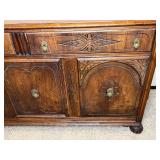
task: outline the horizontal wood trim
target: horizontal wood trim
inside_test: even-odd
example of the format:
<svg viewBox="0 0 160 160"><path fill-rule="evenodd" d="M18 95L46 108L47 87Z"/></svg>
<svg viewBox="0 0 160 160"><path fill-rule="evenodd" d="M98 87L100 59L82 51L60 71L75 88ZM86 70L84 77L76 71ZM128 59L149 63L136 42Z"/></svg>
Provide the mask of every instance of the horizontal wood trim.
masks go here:
<svg viewBox="0 0 160 160"><path fill-rule="evenodd" d="M96 27L113 26L122 26L127 25L125 26L136 25L153 25L157 22L154 20L121 20L107 21L101 20L97 21L92 20L88 20L66 21L56 21L52 20L48 21L35 21L29 20L23 21L12 20L8 21L5 21L4 28L7 29L30 29L53 28L62 28L62 27L66 28L75 27Z"/></svg>
<svg viewBox="0 0 160 160"><path fill-rule="evenodd" d="M151 56L151 52L140 52L142 53L136 52L132 52L130 53L107 53L89 54L73 54L67 53L69 54L59 54L41 55L37 55L29 56L31 55L26 56L12 55L5 55L5 62L16 62L14 61L24 62L26 61L33 62L31 61L36 62L51 62L54 60L52 59L67 58L90 58L99 60L102 59L108 60L131 59L136 59L138 55L138 59L142 59L147 58Z"/></svg>
<svg viewBox="0 0 160 160"><path fill-rule="evenodd" d="M135 125L140 124L134 120L136 119L134 118L120 117L114 118L116 117L97 117L99 118L91 117L81 117L63 118L41 118L43 117L37 118L29 118L25 117L27 118L19 118L5 119L4 123L6 126L11 125L63 125L61 126L70 125L119 125L128 126Z"/></svg>
<svg viewBox="0 0 160 160"><path fill-rule="evenodd" d="M104 32L111 31L123 31L130 30L135 31L139 30L143 29L142 30L146 29L152 31L153 29L154 31L156 26L152 24L148 25L134 25L124 26L126 25L120 26L97 26L93 27L95 26L82 27L78 26L80 27L73 27L67 28L63 27L55 28L21 28L23 29L19 28L4 28L5 33L15 33L19 32L26 33L39 33L37 32L45 33L49 32L60 33L70 33L74 32L76 33L80 33L84 31L96 32L100 31L100 30Z"/></svg>
<svg viewBox="0 0 160 160"><path fill-rule="evenodd" d="M42 58L38 58L34 59L33 56L31 59L25 58L17 58L17 59L13 57L12 58L10 57L11 58L6 58L5 57L4 62L28 62L28 63L32 62L36 63L37 62L46 62L44 63L51 62L58 62L59 60L59 58L51 58L53 59L45 58L47 59Z"/></svg>
<svg viewBox="0 0 160 160"><path fill-rule="evenodd" d="M64 58L64 59L68 57L61 56L63 57L58 57L42 58L32 58L34 57L29 58L21 57L23 58L9 57L4 59L5 64L7 62L29 62L27 63L34 62L52 62L59 61L60 58ZM94 60L98 61L96 60L102 61L100 60L104 61L105 60L114 61L119 60L117 61L123 60L127 60L142 59L147 59L150 57L146 55L145 56L141 56L141 58L139 55L138 59L136 56L128 57L122 57L124 56L120 57L93 57L93 56L89 58L90 57L86 58L85 59L86 60ZM84 59L84 56L82 57L77 57L78 59L82 59L80 58ZM69 58L73 58L75 57L71 57Z"/></svg>

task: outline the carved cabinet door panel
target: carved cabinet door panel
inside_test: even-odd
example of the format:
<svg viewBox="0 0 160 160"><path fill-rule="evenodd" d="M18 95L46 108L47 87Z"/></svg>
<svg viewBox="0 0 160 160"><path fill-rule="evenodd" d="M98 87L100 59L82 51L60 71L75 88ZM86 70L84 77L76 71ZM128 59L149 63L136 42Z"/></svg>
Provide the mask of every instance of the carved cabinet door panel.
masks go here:
<svg viewBox="0 0 160 160"><path fill-rule="evenodd" d="M101 60L93 60L87 59L78 59L79 69L79 76L80 90L81 112L81 116L131 116L135 117L139 103L141 93L143 86L146 71L147 67L148 61L147 59L125 60L117 60L113 61Z"/></svg>
<svg viewBox="0 0 160 160"><path fill-rule="evenodd" d="M5 63L5 70L4 77L6 97L5 98L5 113L8 114L7 109L14 110L11 112L15 112L16 116L22 117L25 116L58 116L62 117L66 116L67 112L65 106L65 95L63 92L63 80L61 66L61 60L56 59L51 62L27 62ZM9 103L12 104L12 108L7 107Z"/></svg>

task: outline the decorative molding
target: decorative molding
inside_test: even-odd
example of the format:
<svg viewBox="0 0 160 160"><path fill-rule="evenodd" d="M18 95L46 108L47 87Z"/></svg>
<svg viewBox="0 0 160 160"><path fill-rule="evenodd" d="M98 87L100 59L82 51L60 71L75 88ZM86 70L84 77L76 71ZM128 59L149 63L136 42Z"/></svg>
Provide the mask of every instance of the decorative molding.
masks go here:
<svg viewBox="0 0 160 160"><path fill-rule="evenodd" d="M12 36L13 42L15 50L17 55L31 55L30 47L28 41L26 34L22 32L20 32L14 33L13 31Z"/></svg>
<svg viewBox="0 0 160 160"><path fill-rule="evenodd" d="M145 79L146 73L148 67L149 61L148 59L138 59L136 60L130 60L118 61L120 62L129 64L131 66L138 72L141 79L141 85L143 85Z"/></svg>
<svg viewBox="0 0 160 160"><path fill-rule="evenodd" d="M143 85L145 78L146 72L148 67L149 61L148 59L137 59L135 60L131 60L115 61L116 62L124 63L128 65L129 65L135 69L138 73L141 79L141 85ZM89 71L96 66L103 63L107 63L109 61L91 61L85 60L87 61L83 60L85 61L80 61L79 64L79 75L80 85L81 85L84 78Z"/></svg>
<svg viewBox="0 0 160 160"><path fill-rule="evenodd" d="M88 61L83 60L85 61L80 61L79 64L79 77L80 83L81 85L84 78L89 71L90 70L99 64L100 64L104 63L100 61L91 61L93 62L86 60Z"/></svg>
<svg viewBox="0 0 160 160"><path fill-rule="evenodd" d="M76 38L73 40L68 40L62 41L58 44L69 47L73 47L79 50L80 51L86 51L88 52L100 50L104 48L106 46L112 44L118 43L121 42L117 40L113 40L104 38L104 35L99 33L88 33L84 34L78 34Z"/></svg>

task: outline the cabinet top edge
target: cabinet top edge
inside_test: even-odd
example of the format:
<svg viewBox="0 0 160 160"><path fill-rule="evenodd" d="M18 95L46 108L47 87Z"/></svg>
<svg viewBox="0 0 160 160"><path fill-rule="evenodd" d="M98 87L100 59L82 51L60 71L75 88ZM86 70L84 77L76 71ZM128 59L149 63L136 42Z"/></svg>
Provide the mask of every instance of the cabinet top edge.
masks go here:
<svg viewBox="0 0 160 160"><path fill-rule="evenodd" d="M156 20L72 20L74 21L70 20L49 20L8 20L4 21L4 29L43 29L56 28L60 28L85 27L99 27L116 26L123 26L140 25L154 25L156 24Z"/></svg>

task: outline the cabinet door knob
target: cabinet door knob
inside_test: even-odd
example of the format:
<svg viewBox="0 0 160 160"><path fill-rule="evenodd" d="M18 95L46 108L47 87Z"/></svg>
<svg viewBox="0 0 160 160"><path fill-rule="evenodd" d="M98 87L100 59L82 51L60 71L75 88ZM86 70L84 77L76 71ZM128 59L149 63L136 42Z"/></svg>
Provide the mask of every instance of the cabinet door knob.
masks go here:
<svg viewBox="0 0 160 160"><path fill-rule="evenodd" d="M42 41L41 44L41 48L44 53L46 53L48 50L48 45L46 41Z"/></svg>
<svg viewBox="0 0 160 160"><path fill-rule="evenodd" d="M36 98L40 97L39 96L38 90L34 89L32 89L31 92L32 97Z"/></svg>
<svg viewBox="0 0 160 160"><path fill-rule="evenodd" d="M140 45L140 41L137 37L136 39L134 39L133 43L133 47L136 49L138 49Z"/></svg>
<svg viewBox="0 0 160 160"><path fill-rule="evenodd" d="M112 88L108 88L106 92L107 97L109 97L109 98L113 96L114 92L114 89Z"/></svg>

